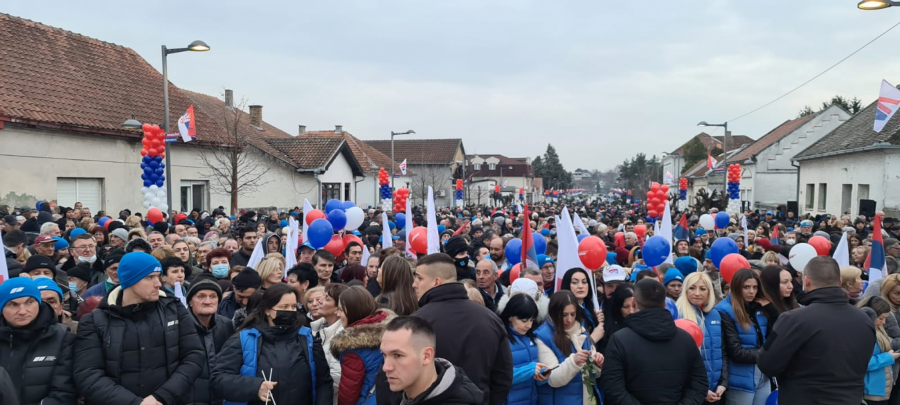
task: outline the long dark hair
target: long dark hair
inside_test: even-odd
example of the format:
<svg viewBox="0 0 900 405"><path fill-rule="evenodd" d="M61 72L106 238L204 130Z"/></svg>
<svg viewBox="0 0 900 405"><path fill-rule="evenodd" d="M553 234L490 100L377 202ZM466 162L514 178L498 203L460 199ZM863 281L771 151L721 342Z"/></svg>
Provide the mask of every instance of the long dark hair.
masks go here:
<svg viewBox="0 0 900 405"><path fill-rule="evenodd" d="M626 283L618 286L610 296L610 298L605 302L603 310L605 319L608 319L614 322L607 322L610 324L624 322L624 318L621 313L621 309L622 309L627 298L634 298L634 292L633 285Z"/></svg>
<svg viewBox="0 0 900 405"><path fill-rule="evenodd" d="M748 303L744 301L742 290L744 283L751 279L755 279L759 287L755 299L763 298L771 302L772 301L764 291L760 278L751 269L739 269L733 276L730 291L730 298L736 322L746 330L750 328L752 321L751 317L755 316L747 312Z"/></svg>
<svg viewBox="0 0 900 405"><path fill-rule="evenodd" d="M268 326L268 320L265 311L274 308L280 301L284 295L292 294L297 298L297 302L300 302L297 292L292 288L284 284L275 284L266 289L259 296L259 301L253 307L242 324L239 329L240 330L256 327L261 324ZM297 313L297 326L301 325L300 324L299 310Z"/></svg>
<svg viewBox="0 0 900 405"><path fill-rule="evenodd" d="M366 289L361 286L354 286L341 293L339 300L340 307L347 319L347 325L344 327L349 327L358 321L368 317L374 314L377 308L375 301L371 294Z"/></svg>
<svg viewBox="0 0 900 405"><path fill-rule="evenodd" d="M578 307L580 311L585 313L584 317L589 320L590 325L585 325L586 330L590 333L593 332L594 327L598 326L598 321L593 303L593 297L595 292L591 282L591 276L586 270L576 267L568 270L564 275L561 285L561 290L566 290L571 291L571 282L572 278L575 273L583 273L588 283L588 294L584 299L584 307L577 305L577 298L576 301L576 307Z"/></svg>
<svg viewBox="0 0 900 405"><path fill-rule="evenodd" d="M399 316L408 316L418 310L418 303L415 292L412 287L413 281L412 269L406 259L396 256L389 256L381 263L382 281L382 293L375 299L378 303L394 312Z"/></svg>
<svg viewBox="0 0 900 405"><path fill-rule="evenodd" d="M799 306L793 294L788 297L782 297L780 287L780 273L787 270L779 266L769 265L762 270L760 276L761 284L761 288L771 299L771 301L778 311L779 314L789 310L798 308Z"/></svg>
<svg viewBox="0 0 900 405"><path fill-rule="evenodd" d="M510 297L504 310L500 313L500 317L507 329L508 337L512 342L515 338L512 331L510 318L514 316L522 320L533 319L532 327L524 334L534 342L535 337L534 332L538 326L537 318L539 311L535 302L529 295L520 293Z"/></svg>
<svg viewBox="0 0 900 405"><path fill-rule="evenodd" d="M576 298L572 292L568 290L560 290L551 296L548 308L548 316L555 328L554 333L554 343L563 355L567 358L572 352L573 343L570 340L565 330L563 316L564 311L567 306L572 305L576 308L575 315L576 324L582 322L584 318L583 311L578 310L579 306Z"/></svg>

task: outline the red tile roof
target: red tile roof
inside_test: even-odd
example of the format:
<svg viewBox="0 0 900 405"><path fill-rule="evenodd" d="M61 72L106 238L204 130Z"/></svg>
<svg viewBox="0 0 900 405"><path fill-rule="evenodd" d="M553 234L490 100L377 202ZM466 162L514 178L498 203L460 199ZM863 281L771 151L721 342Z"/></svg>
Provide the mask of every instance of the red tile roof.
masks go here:
<svg viewBox="0 0 900 405"><path fill-rule="evenodd" d="M729 160L741 163L754 157L768 147L784 138L819 114L811 114L806 116L791 120L786 121L765 135Z"/></svg>
<svg viewBox="0 0 900 405"><path fill-rule="evenodd" d="M323 168L328 169L338 154L344 153L346 159L350 165L355 175L363 175L362 169L344 140L339 138L293 138L289 139L269 138L264 141L286 155L296 167L303 169L314 169Z"/></svg>
<svg viewBox="0 0 900 405"><path fill-rule="evenodd" d="M366 174L378 174L380 167L390 171L391 164L390 157L382 153L367 143L360 140L347 131L338 132L325 130L327 131L308 131L301 135L300 138L332 138L343 139L349 146L353 154ZM393 163L394 169L396 174L400 174L399 164L402 160ZM411 169L407 169L407 175L413 174ZM372 168L373 163L377 168Z"/></svg>
<svg viewBox="0 0 900 405"><path fill-rule="evenodd" d="M670 154L682 156L684 146L695 138L698 138L706 150L710 151L718 147L722 150L723 136L712 136L704 132L701 132L690 139ZM729 138L728 150L733 150L741 147L741 146L753 143L753 139L743 135L731 135Z"/></svg>
<svg viewBox="0 0 900 405"><path fill-rule="evenodd" d="M456 158L457 150L463 148L461 139L456 138L454 139L394 139L394 157L396 161L401 162L405 159L411 164L453 164ZM391 140L365 140L366 143L390 158L391 152Z"/></svg>

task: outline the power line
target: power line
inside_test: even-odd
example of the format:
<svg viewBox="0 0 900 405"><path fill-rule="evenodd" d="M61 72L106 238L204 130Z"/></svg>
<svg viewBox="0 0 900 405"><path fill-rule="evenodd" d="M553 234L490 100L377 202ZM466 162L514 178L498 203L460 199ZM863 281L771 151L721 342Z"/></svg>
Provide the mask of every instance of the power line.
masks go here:
<svg viewBox="0 0 900 405"><path fill-rule="evenodd" d="M828 72L853 56L898 26L900 26L900 22L898 22L848 55L826 69L805 82L767 103L744 114L732 119L728 120L728 122L732 122L754 113L772 104L789 95L813 81Z"/></svg>

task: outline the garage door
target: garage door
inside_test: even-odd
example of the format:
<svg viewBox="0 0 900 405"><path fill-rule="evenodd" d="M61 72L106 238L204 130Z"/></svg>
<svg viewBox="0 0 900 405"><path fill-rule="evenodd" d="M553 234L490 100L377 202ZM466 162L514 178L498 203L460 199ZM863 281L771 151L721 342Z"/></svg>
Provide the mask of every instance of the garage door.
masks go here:
<svg viewBox="0 0 900 405"><path fill-rule="evenodd" d="M95 213L104 209L103 204L102 179L90 178L57 178L57 204L66 207L73 207L76 202L81 202L85 208L89 208Z"/></svg>

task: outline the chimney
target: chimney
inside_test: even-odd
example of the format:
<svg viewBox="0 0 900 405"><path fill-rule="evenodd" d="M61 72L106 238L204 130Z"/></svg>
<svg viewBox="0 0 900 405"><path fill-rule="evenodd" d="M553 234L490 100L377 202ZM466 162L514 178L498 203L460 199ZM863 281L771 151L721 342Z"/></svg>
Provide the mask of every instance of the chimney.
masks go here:
<svg viewBox="0 0 900 405"><path fill-rule="evenodd" d="M225 103L226 107L231 108L233 107L233 90L227 89L225 91Z"/></svg>
<svg viewBox="0 0 900 405"><path fill-rule="evenodd" d="M298 128L298 135L303 135L306 131L306 126L304 125L299 125Z"/></svg>
<svg viewBox="0 0 900 405"><path fill-rule="evenodd" d="M262 119L262 105L249 105L250 117L250 125L257 127L261 127Z"/></svg>
<svg viewBox="0 0 900 405"><path fill-rule="evenodd" d="M335 134L342 134L343 132L342 125L335 125Z"/></svg>

